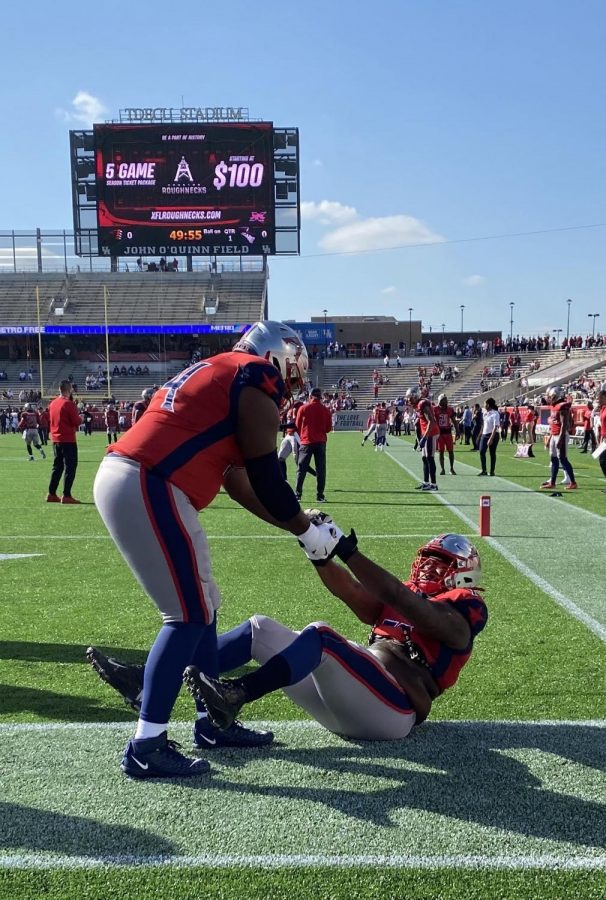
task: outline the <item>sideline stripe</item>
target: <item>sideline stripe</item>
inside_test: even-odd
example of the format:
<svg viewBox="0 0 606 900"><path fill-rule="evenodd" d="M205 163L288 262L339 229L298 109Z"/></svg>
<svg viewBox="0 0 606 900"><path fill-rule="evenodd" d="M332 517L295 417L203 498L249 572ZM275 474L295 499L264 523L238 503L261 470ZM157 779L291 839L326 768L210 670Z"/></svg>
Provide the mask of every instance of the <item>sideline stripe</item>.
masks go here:
<svg viewBox="0 0 606 900"><path fill-rule="evenodd" d="M574 727L606 729L606 719L586 720L481 720L463 719L461 720L435 720L431 722L432 728L453 727L461 727L476 728L481 725L487 728L506 727L526 728L547 727ZM100 730L119 730L132 731L136 721L134 717L132 722L119 721L87 722L48 722L0 723L0 732L57 731ZM326 730L321 724L314 720L299 719L293 720L247 720L247 725L259 729L278 729L285 726L289 729ZM188 720L171 720L171 726L190 727L192 722ZM367 742L372 744L377 742Z"/></svg>
<svg viewBox="0 0 606 900"><path fill-rule="evenodd" d="M584 624L599 638L606 643L606 627L591 616L569 598L562 593L505 547L496 538L488 537L483 539L517 569L564 609ZM474 537L478 536L475 522L455 505L451 503L437 491L430 494L463 521L473 531ZM386 455L405 471L412 478L417 480L417 475L390 452L386 450ZM605 518L573 506L568 506L566 510L574 510L584 513L600 520L603 525ZM529 489L521 488L523 492ZM506 482L508 479L500 479Z"/></svg>
<svg viewBox="0 0 606 900"><path fill-rule="evenodd" d="M85 857L56 856L48 859L26 854L14 855L0 855L0 867L14 869L80 869L136 867L141 868L256 868L279 869L299 867L316 868L351 868L377 866L398 869L425 869L516 870L537 869L553 871L606 871L606 857L584 856L572 858L547 854L499 856L491 857L471 854L426 856L414 855L374 855L370 854L348 855L309 854L217 855L206 854L200 855L167 857L163 856L141 856L130 854L101 856L97 858Z"/></svg>

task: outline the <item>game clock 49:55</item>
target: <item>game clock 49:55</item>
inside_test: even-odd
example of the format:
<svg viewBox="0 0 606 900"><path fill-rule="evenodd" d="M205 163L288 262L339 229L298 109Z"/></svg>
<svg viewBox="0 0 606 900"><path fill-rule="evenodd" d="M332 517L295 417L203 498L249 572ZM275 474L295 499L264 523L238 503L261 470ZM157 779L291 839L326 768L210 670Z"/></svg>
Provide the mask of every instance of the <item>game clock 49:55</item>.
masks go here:
<svg viewBox="0 0 606 900"><path fill-rule="evenodd" d="M194 229L182 230L178 230L173 230L169 233L169 237L171 240L180 241L184 240L199 241L202 239L202 229Z"/></svg>

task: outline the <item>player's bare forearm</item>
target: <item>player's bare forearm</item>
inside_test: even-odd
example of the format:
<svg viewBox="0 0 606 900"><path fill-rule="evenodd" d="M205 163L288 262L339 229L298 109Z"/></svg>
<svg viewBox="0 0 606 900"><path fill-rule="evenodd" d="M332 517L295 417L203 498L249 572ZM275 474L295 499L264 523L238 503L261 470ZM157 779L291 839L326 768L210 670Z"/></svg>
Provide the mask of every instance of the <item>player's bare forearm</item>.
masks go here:
<svg viewBox="0 0 606 900"><path fill-rule="evenodd" d="M359 620L367 624L373 624L377 621L381 608L382 603L345 569L332 560L325 565L317 567L318 575L328 590L336 597L342 601L349 607Z"/></svg>
<svg viewBox="0 0 606 900"><path fill-rule="evenodd" d="M357 551L348 560L347 564L350 570L367 590L373 593L377 600L389 606L422 632L456 649L462 649L468 645L470 638L470 631L466 620L448 603L434 603L410 590L396 577Z"/></svg>

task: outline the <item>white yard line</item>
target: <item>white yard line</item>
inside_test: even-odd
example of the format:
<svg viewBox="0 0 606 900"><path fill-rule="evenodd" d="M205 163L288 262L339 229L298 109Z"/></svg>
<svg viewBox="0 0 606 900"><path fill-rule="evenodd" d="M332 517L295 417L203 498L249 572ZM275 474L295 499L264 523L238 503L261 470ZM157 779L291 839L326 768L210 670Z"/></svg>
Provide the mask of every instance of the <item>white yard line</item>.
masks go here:
<svg viewBox="0 0 606 900"><path fill-rule="evenodd" d="M142 856L134 854L92 857L57 856L50 858L37 856L33 854L0 855L0 868L45 870L50 869L83 869L136 867L141 868L248 868L281 869L298 867L317 868L340 868L344 869L374 866L396 869L413 869L434 870L443 868L466 870L522 870L539 869L547 871L606 871L606 857L594 856L569 857L565 855L534 855L514 854L491 857L471 854L427 856L399 854L381 855L364 854L354 855L311 854L216 855L210 854L174 856Z"/></svg>
<svg viewBox="0 0 606 900"><path fill-rule="evenodd" d="M458 507L463 498L466 506L481 494L489 494L505 484L512 489L510 493L493 496L493 521L499 505L503 511L499 519L532 534L510 535L510 543L524 542L516 553L495 537L484 539L515 567L568 612L588 627L598 637L606 643L606 625L569 596L553 584L551 570L558 564L564 563L558 577L573 576L580 592L591 594L584 603L593 611L601 608L605 619L601 566L598 562L606 544L606 521L603 517L572 505L557 507L552 499L501 478L483 479L482 484L463 492L449 481L446 488L430 494L463 521L469 529L478 534L476 522ZM566 549L575 545L568 540L568 531L582 542L588 560L596 560L594 578L590 567L582 563L578 574ZM414 480L419 476L391 451L386 454ZM532 543L534 537L549 536L553 535L538 552ZM581 536L574 531L581 528L580 519L586 524ZM565 528L566 516L569 524L574 517L578 523ZM539 567L549 576L549 580L537 571ZM403 442L398 449L408 448ZM463 463L466 469L473 468Z"/></svg>

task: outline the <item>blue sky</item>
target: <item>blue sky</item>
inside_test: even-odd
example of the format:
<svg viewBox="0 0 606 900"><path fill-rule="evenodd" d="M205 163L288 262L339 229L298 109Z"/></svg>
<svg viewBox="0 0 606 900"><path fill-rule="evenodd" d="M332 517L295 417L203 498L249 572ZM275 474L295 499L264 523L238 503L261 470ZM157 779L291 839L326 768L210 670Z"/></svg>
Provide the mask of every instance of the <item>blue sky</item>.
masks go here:
<svg viewBox="0 0 606 900"><path fill-rule="evenodd" d="M2 102L4 124L0 166L1 228L72 228L67 130L117 116L121 107L200 105L248 106L252 115L301 128L302 256L271 262L270 311L272 317L305 320L327 308L330 314L385 314L407 319L409 306L426 327L459 329L461 304L465 304L465 327L509 329L510 301L514 302L514 332L529 333L566 327L566 298L572 298L571 333L590 331L589 313L600 312L605 328L606 227L578 227L606 223L606 4L601 0L451 0L376 0L371 4L310 0L297 4L233 1L228 4L107 2L88 6L67 0L51 5L34 0L26 6L9 3L3 11ZM546 233L515 237L492 237L534 231Z"/></svg>

